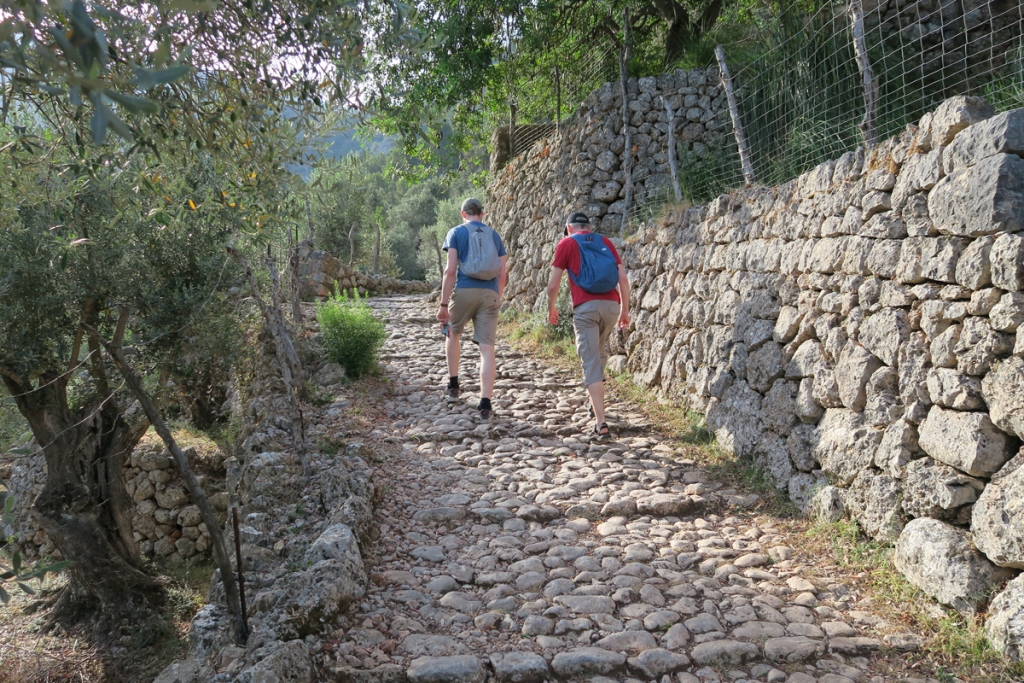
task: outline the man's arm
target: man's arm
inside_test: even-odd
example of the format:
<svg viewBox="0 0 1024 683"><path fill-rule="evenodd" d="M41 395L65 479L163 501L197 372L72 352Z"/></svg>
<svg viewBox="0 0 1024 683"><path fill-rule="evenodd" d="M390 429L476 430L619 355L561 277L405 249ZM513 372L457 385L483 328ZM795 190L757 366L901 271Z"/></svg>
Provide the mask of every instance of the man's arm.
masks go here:
<svg viewBox="0 0 1024 683"><path fill-rule="evenodd" d="M553 267L547 288L549 322L553 325L557 325L559 321L559 316L556 303L560 288L563 273L563 269L557 267Z"/></svg>
<svg viewBox="0 0 1024 683"><path fill-rule="evenodd" d="M501 271L498 278L498 296L499 300L502 298L505 287L507 283L507 255L500 256L501 262Z"/></svg>
<svg viewBox="0 0 1024 683"><path fill-rule="evenodd" d="M621 262L618 267L618 287L621 301L620 304L620 313L617 324L620 329L627 329L630 323L629 309L630 299L630 287L627 274Z"/></svg>
<svg viewBox="0 0 1024 683"><path fill-rule="evenodd" d="M442 282L441 295L439 302L440 306L436 317L441 323L445 323L449 321L449 314L447 306L453 291L457 276L458 260L457 249L452 247L447 250L448 259Z"/></svg>

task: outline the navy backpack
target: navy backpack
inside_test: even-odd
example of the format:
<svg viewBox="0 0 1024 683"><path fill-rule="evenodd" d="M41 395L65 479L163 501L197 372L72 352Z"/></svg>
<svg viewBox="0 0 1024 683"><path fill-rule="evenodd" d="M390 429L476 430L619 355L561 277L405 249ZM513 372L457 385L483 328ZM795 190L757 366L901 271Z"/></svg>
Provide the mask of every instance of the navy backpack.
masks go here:
<svg viewBox="0 0 1024 683"><path fill-rule="evenodd" d="M578 243L580 258L580 267L578 275L573 275L572 270L567 271L572 282L587 292L593 294L604 294L613 291L618 283L618 265L614 254L607 246L601 236L593 233L571 235L571 238Z"/></svg>

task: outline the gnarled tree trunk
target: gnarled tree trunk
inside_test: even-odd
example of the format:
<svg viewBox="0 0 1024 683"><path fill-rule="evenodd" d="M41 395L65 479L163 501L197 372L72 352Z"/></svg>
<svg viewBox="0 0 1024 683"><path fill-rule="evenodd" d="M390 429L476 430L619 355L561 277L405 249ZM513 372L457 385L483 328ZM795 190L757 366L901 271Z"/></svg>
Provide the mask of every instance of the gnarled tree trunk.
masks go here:
<svg viewBox="0 0 1024 683"><path fill-rule="evenodd" d="M122 471L124 463L144 433L148 423L130 426L125 421L115 398L110 395L74 411L69 408L64 378L42 377L35 386L19 377L4 374L5 383L43 451L47 468L46 484L32 506L40 516L44 529L65 560L71 561L69 590L60 604L71 609L91 602L93 608L98 607L104 620L112 624L124 616L136 614L161 593L160 582L141 570L140 552L134 539L131 521L132 501L127 492Z"/></svg>

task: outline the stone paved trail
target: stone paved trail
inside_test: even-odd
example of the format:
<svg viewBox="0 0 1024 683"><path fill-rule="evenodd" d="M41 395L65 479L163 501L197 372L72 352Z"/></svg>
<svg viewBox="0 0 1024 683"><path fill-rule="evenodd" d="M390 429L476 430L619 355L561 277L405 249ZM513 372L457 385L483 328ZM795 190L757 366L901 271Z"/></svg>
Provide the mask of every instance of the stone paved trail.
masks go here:
<svg viewBox="0 0 1024 683"><path fill-rule="evenodd" d="M609 442L592 442L581 433L590 425L584 395L575 378L500 344L494 419L482 425L474 408L476 388L472 379L463 382L465 401L449 406L439 391L445 375L441 337L419 299L396 297L372 301L390 320L390 337L385 347L386 370L396 384L389 437L401 446L401 456L377 466L376 479L386 490L376 518L380 526L372 585L337 651L338 663L369 669L417 682L451 682L577 680L607 683L614 681L843 683L915 680L883 675L873 656L884 644L870 628L879 618L858 608L844 584L815 585L784 524L746 511L756 498L723 487L644 426L642 415L618 404L611 407L613 420L634 426ZM477 356L466 343L462 377L475 374Z"/></svg>

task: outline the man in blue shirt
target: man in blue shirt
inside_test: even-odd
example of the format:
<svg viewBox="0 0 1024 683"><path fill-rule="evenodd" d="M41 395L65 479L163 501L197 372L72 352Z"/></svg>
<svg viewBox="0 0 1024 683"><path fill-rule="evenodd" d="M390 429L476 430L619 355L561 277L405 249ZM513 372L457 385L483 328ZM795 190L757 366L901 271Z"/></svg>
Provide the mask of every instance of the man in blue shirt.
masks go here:
<svg viewBox="0 0 1024 683"><path fill-rule="evenodd" d="M478 344L481 356L480 373L481 397L479 407L483 420L491 416L491 401L496 371L495 344L500 303L507 277L507 255L500 236L483 223L483 204L478 199L470 198L463 201L461 214L466 223L451 229L446 236L443 247L447 254L447 264L444 275L437 319L444 325L449 324L445 348L449 378L446 394L450 400L456 400L460 394L458 375L461 351L460 337L467 322L472 318L474 332L472 340ZM500 275L488 280L476 279L462 272L461 266L469 255L470 231L475 226L485 228L491 232L500 262Z"/></svg>

